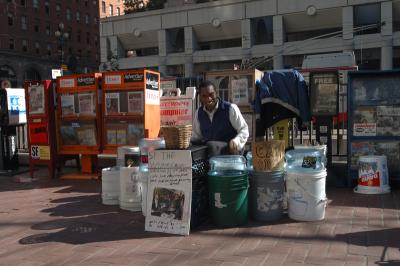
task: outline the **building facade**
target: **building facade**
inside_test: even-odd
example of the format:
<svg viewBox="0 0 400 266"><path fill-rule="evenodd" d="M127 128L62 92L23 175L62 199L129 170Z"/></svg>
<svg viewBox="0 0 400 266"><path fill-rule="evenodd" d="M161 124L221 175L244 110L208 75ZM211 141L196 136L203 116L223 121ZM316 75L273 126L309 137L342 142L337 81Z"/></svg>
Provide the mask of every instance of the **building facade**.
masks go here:
<svg viewBox="0 0 400 266"><path fill-rule="evenodd" d="M22 87L24 80L51 79L52 69L60 69L62 64L68 73L76 73L97 71L100 63L99 34L99 1L85 0L65 1L57 0L53 1L47 0L2 0L0 4L0 21L0 81L10 81L12 87ZM57 37L56 31L60 33Z"/></svg>
<svg viewBox="0 0 400 266"><path fill-rule="evenodd" d="M166 5L165 9L129 14L124 16L100 19L100 30L101 68L106 66L110 58L116 58L118 69L150 68L159 70L163 75L194 76L203 72L218 69L231 69L239 65L264 69L276 69L300 67L305 55L349 51L354 51L359 69L391 69L400 67L400 1L348 0L315 1L309 0L224 0L208 2L202 1L182 1L177 5Z"/></svg>
<svg viewBox="0 0 400 266"><path fill-rule="evenodd" d="M107 0L105 1L100 1L99 8L100 8L99 12L100 18L110 17L115 16L119 16L124 14L124 0Z"/></svg>

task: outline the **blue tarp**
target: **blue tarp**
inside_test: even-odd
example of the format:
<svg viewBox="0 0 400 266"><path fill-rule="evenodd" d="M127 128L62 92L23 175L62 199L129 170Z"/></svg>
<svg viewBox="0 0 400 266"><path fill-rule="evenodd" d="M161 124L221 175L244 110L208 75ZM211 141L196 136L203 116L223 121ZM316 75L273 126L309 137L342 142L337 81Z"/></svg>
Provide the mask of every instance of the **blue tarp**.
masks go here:
<svg viewBox="0 0 400 266"><path fill-rule="evenodd" d="M300 125L306 121L310 121L311 117L307 85L302 75L297 70L280 70L278 71L271 71L265 72L262 79L256 81L257 92L255 99L255 110L260 118L264 128L268 128L277 122L283 119L297 117Z"/></svg>

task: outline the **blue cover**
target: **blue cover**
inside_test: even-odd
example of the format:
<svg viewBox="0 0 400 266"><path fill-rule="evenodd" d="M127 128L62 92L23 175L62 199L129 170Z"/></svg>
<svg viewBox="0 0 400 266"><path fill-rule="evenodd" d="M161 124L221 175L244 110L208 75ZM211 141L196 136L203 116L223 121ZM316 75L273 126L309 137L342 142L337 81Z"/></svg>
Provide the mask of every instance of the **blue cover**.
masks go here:
<svg viewBox="0 0 400 266"><path fill-rule="evenodd" d="M306 83L302 75L297 70L280 70L276 71L265 72L262 79L256 81L257 92L255 99L255 110L257 114L259 114L264 128L268 128L277 122L283 119L295 117L299 118L300 127L303 122L311 120L310 108L308 91Z"/></svg>

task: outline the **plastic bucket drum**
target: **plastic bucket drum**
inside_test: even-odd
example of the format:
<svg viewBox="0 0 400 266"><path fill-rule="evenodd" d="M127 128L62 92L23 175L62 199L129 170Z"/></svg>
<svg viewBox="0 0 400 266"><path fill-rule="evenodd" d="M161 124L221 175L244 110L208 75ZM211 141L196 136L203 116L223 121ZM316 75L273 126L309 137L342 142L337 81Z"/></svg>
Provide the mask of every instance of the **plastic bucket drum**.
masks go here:
<svg viewBox="0 0 400 266"><path fill-rule="evenodd" d="M112 167L110 168L103 168L102 170L102 174L101 178L102 182L102 203L105 205L118 205L119 203L120 189L120 176L119 167Z"/></svg>
<svg viewBox="0 0 400 266"><path fill-rule="evenodd" d="M139 167L121 167L120 170L120 208L123 209L133 211L141 211L141 189L139 179Z"/></svg>
<svg viewBox="0 0 400 266"><path fill-rule="evenodd" d="M255 220L260 221L274 221L278 220L282 217L283 211L284 180L284 171L278 171L262 172L254 171L250 173L250 187L249 196L250 200L249 205L251 215Z"/></svg>
<svg viewBox="0 0 400 266"><path fill-rule="evenodd" d="M141 171L139 177L140 184L142 189L142 196L141 194L142 200L141 204L142 212L143 216L146 216L147 206L147 200L148 182L148 171Z"/></svg>
<svg viewBox="0 0 400 266"><path fill-rule="evenodd" d="M228 227L243 225L248 222L248 192L249 184L247 172L233 170L231 171L213 171L208 173L208 179L209 201L212 220L217 226Z"/></svg>
<svg viewBox="0 0 400 266"><path fill-rule="evenodd" d="M360 156L358 163L358 186L354 190L354 192L364 194L380 194L389 193L390 191L388 172L387 164L387 160L386 156L382 155L380 156L371 155L367 156Z"/></svg>
<svg viewBox="0 0 400 266"><path fill-rule="evenodd" d="M288 196L288 213L290 218L299 221L316 221L323 220L325 216L325 210L327 201L325 189L325 185L327 173L325 169L318 171L290 171L286 172L286 181Z"/></svg>

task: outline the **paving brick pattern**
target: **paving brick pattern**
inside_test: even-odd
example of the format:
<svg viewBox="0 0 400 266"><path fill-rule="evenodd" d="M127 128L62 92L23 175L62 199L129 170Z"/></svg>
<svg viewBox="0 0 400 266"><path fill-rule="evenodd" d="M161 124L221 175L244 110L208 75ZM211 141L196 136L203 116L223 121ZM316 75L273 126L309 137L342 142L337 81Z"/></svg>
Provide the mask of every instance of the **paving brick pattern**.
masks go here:
<svg viewBox="0 0 400 266"><path fill-rule="evenodd" d="M29 183L18 177L0 177L0 265L202 265L349 265L400 265L400 190L384 195L364 195L356 194L345 188L328 190L329 204L326 211L326 220L319 222L297 222L288 218L286 214L278 223L270 224L251 221L245 226L237 228L217 228L209 221L193 231L189 236L179 236L148 232L144 232L144 219L141 214L122 210L115 206L102 206L100 195L101 185L99 180L48 180L41 168L42 177Z"/></svg>

